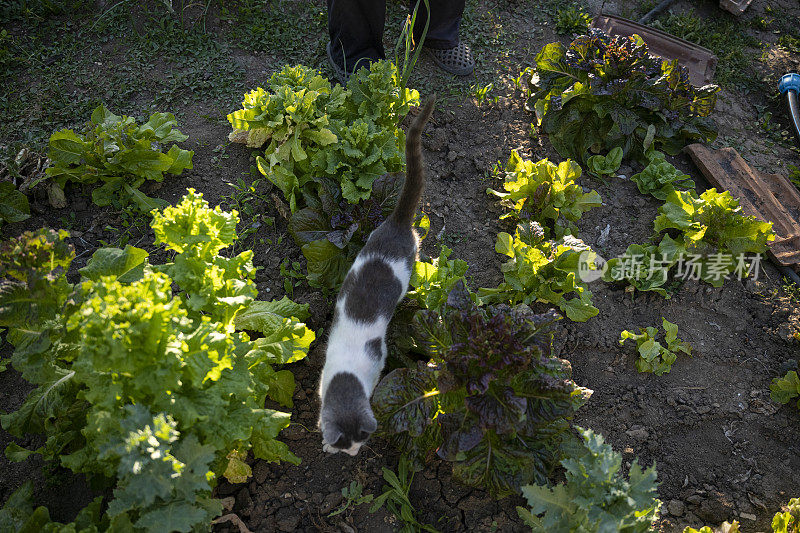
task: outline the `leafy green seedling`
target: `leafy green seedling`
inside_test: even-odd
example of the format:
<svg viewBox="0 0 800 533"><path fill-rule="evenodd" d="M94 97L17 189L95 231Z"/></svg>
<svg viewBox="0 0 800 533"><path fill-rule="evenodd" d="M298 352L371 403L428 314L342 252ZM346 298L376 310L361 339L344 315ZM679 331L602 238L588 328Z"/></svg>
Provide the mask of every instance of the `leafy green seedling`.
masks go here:
<svg viewBox="0 0 800 533"><path fill-rule="evenodd" d="M340 507L328 514L328 518L341 514L351 508L367 503L371 503L373 500L373 494L363 494L363 485L354 479L348 487L343 487L341 490L342 495L345 500Z"/></svg>
<svg viewBox="0 0 800 533"><path fill-rule="evenodd" d="M590 172L600 177L613 175L619 170L623 156L623 151L621 147L616 147L610 150L606 156L598 155L592 156L588 158L587 165Z"/></svg>
<svg viewBox="0 0 800 533"><path fill-rule="evenodd" d="M787 403L794 398L800 396L800 379L796 371L789 371L783 378L774 378L770 386L770 396L773 401L783 404ZM797 405L800 410L800 401L799 399Z"/></svg>
<svg viewBox="0 0 800 533"><path fill-rule="evenodd" d="M682 352L691 356L691 345L677 338L678 328L676 324L669 322L666 318L662 318L662 326L665 332L666 347L656 340L659 333L657 328L652 326L640 330L639 334L626 330L621 333L619 344L623 345L628 338L636 341L639 357L636 362L638 372L652 372L658 375L669 372L673 363L677 358L677 352Z"/></svg>
<svg viewBox="0 0 800 533"><path fill-rule="evenodd" d="M409 500L408 496L413 480L414 474L411 468L413 462L404 455L400 455L397 474L385 467L382 468L383 478L389 485L382 494L375 498L369 512L373 513L385 505L389 511L401 520L403 525L398 532L405 533L415 533L421 531L432 533L439 533L436 529L429 525L420 523L415 516L417 512Z"/></svg>

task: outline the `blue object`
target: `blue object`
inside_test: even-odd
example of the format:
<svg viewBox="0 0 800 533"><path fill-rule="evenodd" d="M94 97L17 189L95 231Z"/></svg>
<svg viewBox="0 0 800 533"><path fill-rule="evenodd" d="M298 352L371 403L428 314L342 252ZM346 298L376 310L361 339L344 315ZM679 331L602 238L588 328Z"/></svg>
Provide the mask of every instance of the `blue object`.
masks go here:
<svg viewBox="0 0 800 533"><path fill-rule="evenodd" d="M781 94L784 94L788 91L793 91L796 93L800 93L800 74L796 73L788 73L782 76L778 84L778 89Z"/></svg>

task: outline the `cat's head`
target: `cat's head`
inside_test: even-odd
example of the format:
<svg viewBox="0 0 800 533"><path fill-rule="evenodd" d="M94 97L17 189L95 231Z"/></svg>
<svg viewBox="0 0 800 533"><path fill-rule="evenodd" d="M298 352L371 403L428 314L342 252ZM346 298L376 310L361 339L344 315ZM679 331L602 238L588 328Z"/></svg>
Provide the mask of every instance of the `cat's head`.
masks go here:
<svg viewBox="0 0 800 533"><path fill-rule="evenodd" d="M377 428L377 422L372 412L369 400L360 381L354 374L347 372L340 372L335 374L328 385L323 398L319 424L323 437L323 451L330 453L336 453L341 451L353 456L357 454L362 445Z"/></svg>

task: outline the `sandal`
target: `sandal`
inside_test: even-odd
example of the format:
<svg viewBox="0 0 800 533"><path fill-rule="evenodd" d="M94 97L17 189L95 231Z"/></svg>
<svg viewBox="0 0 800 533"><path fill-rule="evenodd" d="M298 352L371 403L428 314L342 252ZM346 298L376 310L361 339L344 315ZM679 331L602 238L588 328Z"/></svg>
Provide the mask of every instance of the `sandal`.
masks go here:
<svg viewBox="0 0 800 533"><path fill-rule="evenodd" d="M425 47L425 49L439 67L446 71L456 75L463 76L469 75L474 71L475 63L470 47L461 41L456 47L449 49L437 49Z"/></svg>
<svg viewBox="0 0 800 533"><path fill-rule="evenodd" d="M333 58L331 51L331 44L329 41L326 46L327 57L329 64L332 69L337 80L342 86L346 86L352 73L347 72L344 68L338 65Z"/></svg>

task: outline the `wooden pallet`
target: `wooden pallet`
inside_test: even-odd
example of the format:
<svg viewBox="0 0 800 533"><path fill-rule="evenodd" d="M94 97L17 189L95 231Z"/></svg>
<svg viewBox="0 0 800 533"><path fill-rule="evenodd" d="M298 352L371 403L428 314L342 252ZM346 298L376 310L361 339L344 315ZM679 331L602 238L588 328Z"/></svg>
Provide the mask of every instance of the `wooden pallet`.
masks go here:
<svg viewBox="0 0 800 533"><path fill-rule="evenodd" d="M735 149L727 147L715 151L702 144L691 144L685 150L709 182L719 189L727 190L738 199L744 212L761 220L772 222L776 236L775 240L768 244L770 257L779 265L790 267L796 271L800 270L800 193L794 185L781 175L766 173L751 168Z"/></svg>

